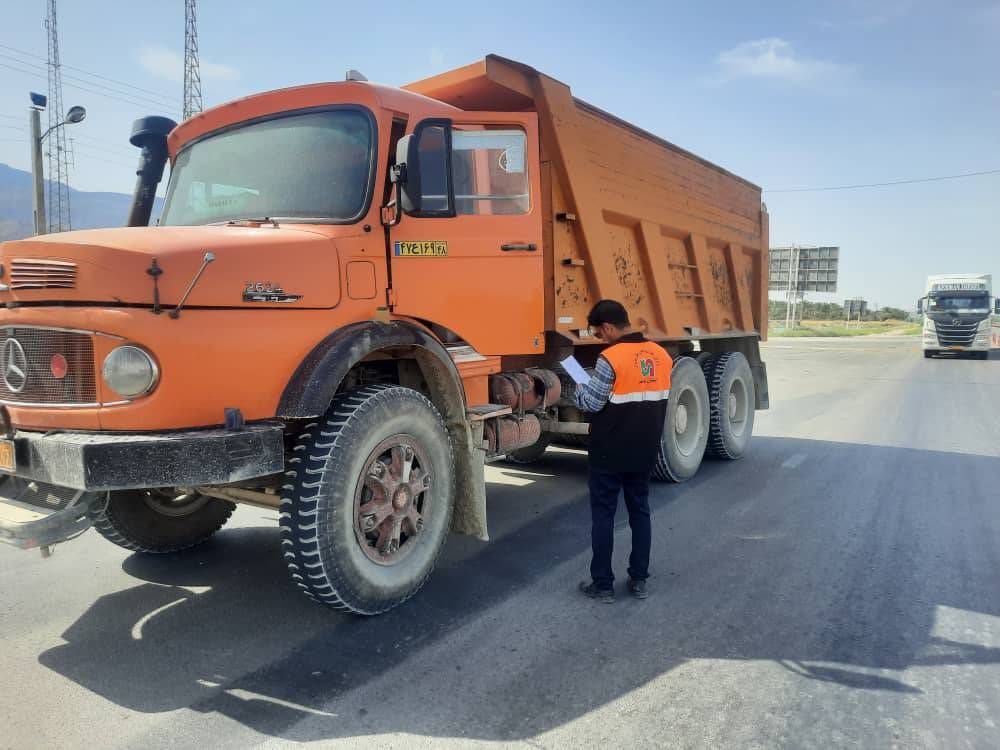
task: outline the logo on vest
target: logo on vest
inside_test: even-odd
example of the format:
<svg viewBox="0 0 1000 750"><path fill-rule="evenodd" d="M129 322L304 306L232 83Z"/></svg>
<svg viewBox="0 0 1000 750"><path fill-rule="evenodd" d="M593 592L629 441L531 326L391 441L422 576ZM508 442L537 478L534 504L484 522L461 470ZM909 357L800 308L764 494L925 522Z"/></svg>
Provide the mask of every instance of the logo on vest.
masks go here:
<svg viewBox="0 0 1000 750"><path fill-rule="evenodd" d="M655 363L653 358L644 358L639 360L639 363L642 377L646 378L655 377Z"/></svg>

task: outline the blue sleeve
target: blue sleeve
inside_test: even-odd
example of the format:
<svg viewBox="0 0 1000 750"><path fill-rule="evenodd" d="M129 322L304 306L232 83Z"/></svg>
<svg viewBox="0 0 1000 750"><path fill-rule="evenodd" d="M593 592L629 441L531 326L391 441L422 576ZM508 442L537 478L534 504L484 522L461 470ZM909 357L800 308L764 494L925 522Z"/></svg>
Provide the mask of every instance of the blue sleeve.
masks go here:
<svg viewBox="0 0 1000 750"><path fill-rule="evenodd" d="M605 358L600 357L597 362L595 373L586 385L578 385L574 394L574 402L582 411L594 413L601 411L607 403L610 396L615 379L615 372Z"/></svg>

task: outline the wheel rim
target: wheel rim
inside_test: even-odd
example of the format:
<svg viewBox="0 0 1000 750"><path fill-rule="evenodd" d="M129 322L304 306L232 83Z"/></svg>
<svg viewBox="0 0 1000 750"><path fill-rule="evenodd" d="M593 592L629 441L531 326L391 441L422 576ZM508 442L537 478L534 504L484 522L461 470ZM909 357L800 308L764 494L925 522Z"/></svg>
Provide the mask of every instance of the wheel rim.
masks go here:
<svg viewBox="0 0 1000 750"><path fill-rule="evenodd" d="M683 389L678 398L674 413L673 423L674 439L679 452L685 456L692 455L697 445L699 436L699 420L695 417L698 413L698 401L696 393L690 388Z"/></svg>
<svg viewBox="0 0 1000 750"><path fill-rule="evenodd" d="M161 515L172 517L182 517L190 515L198 511L210 501L209 497L196 493L173 494L164 490L150 490L142 493L142 498L146 505Z"/></svg>
<svg viewBox="0 0 1000 750"><path fill-rule="evenodd" d="M735 379L732 384L728 396L728 418L732 434L738 437L742 435L746 427L748 412L749 414L747 389L742 379Z"/></svg>
<svg viewBox="0 0 1000 750"><path fill-rule="evenodd" d="M396 564L412 552L425 527L425 519L431 508L430 490L432 483L429 460L416 439L408 435L398 434L383 440L371 453L365 463L356 492L354 506L354 524L357 541L365 555L374 562L383 565Z"/></svg>

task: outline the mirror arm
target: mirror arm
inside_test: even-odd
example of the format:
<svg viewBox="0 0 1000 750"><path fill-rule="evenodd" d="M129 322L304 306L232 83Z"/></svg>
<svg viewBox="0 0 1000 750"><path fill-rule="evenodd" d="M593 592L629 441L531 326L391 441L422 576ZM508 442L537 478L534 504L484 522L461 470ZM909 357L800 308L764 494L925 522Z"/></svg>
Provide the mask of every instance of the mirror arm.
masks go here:
<svg viewBox="0 0 1000 750"><path fill-rule="evenodd" d="M391 200L383 206L383 212L387 209L393 209L393 216L391 220L387 221L384 214L381 218L383 225L389 228L396 226L401 222L403 212L401 206L401 199L400 197L401 185L406 179L406 167L405 163L390 166L390 180L393 185L393 195Z"/></svg>

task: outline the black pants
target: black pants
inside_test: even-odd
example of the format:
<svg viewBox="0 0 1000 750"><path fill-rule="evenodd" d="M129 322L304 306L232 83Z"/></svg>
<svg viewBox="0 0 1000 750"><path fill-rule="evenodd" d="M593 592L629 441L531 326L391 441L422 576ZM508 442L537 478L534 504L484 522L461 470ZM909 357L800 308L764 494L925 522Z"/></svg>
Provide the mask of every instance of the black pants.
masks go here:
<svg viewBox="0 0 1000 750"><path fill-rule="evenodd" d="M591 566L591 578L601 588L611 588L614 580L612 561L614 534L614 520L618 502L619 492L623 491L632 534L632 548L629 560L628 574L632 579L645 580L648 576L651 541L650 511L648 502L649 486L649 473L605 473L591 469L589 483L592 518L592 540L593 556Z"/></svg>

